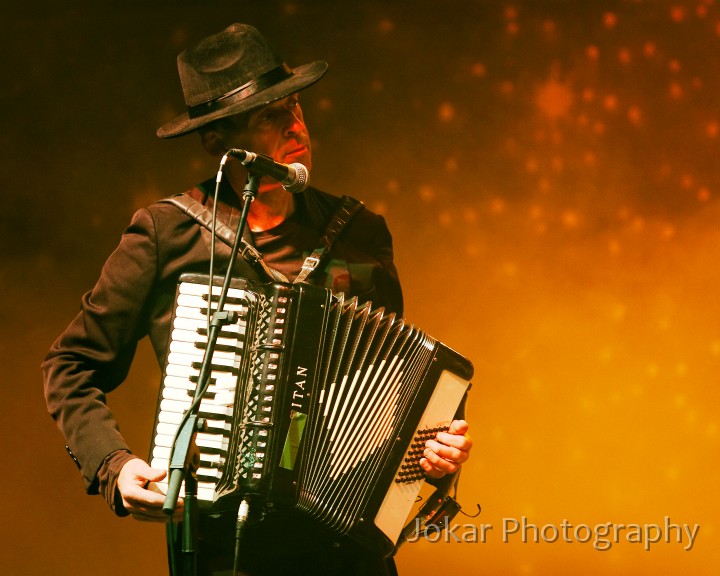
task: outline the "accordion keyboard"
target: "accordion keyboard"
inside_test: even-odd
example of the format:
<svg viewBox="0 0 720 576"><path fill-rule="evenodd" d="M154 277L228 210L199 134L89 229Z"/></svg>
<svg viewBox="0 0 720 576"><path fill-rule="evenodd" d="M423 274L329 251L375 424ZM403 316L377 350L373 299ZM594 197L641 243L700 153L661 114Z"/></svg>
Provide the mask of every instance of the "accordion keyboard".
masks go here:
<svg viewBox="0 0 720 576"><path fill-rule="evenodd" d="M200 452L200 463L197 471L199 500L213 501L216 485L226 461L235 410L236 389L244 365L248 323L254 306L252 293L231 288L225 306L225 310L237 312L239 318L238 322L222 328L213 357L209 386L200 403L199 416L205 420L205 430L197 435L196 442ZM168 469L174 438L184 414L192 404L205 349L207 345L207 301L208 285L181 283L173 321L171 338L154 433L151 466L161 469ZM161 482L158 487L165 493L167 485ZM214 286L213 295L219 294L220 288Z"/></svg>

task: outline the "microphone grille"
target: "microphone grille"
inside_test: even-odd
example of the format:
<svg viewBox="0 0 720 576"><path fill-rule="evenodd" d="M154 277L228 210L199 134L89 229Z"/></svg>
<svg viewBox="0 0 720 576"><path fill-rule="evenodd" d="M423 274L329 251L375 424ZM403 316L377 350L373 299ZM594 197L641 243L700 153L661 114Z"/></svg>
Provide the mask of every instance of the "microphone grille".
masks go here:
<svg viewBox="0 0 720 576"><path fill-rule="evenodd" d="M304 191L307 187L309 183L309 171L302 163L293 163L293 164L288 165L294 169L295 175L292 182L283 185L283 188L292 193L299 193Z"/></svg>

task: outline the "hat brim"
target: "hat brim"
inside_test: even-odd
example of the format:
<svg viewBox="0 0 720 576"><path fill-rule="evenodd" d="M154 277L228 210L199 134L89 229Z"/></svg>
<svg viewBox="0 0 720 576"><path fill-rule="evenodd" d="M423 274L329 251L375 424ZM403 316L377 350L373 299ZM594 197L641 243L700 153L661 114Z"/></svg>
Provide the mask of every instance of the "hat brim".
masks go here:
<svg viewBox="0 0 720 576"><path fill-rule="evenodd" d="M295 68L292 76L274 85L226 107L196 118L190 118L187 112L183 113L159 128L156 133L159 138L172 138L187 134L215 120L233 115L247 112L259 108L307 88L319 80L327 72L328 64L323 61L316 61L311 63Z"/></svg>

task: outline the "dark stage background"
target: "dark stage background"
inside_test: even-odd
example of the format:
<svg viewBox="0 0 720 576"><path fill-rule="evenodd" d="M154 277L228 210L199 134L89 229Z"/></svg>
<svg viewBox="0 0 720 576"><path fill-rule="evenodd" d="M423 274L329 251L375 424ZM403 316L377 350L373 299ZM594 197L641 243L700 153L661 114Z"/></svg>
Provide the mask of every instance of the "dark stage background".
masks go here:
<svg viewBox="0 0 720 576"><path fill-rule="evenodd" d="M113 517L99 498L84 497L79 477L44 406L39 364L55 336L66 326L135 209L215 174L194 136L163 142L153 136L157 127L181 111L182 100L174 58L187 45L236 21L254 24L273 40L292 66L323 58L331 65L326 78L301 96L314 144L313 183L331 192L352 194L386 216L395 238L397 263L405 285L408 319L472 358L477 371L468 411L476 446L461 483L460 500L466 512L482 505L481 517L456 519L464 527L489 523L484 542L419 543L405 546L397 557L402 574L716 574L720 565L718 486L720 335L719 217L720 81L720 6L712 0L647 1L305 1L211 2L5 2L0 37L2 75L0 157L4 193L0 249L3 473L0 573L18 575L152 574L165 571L163 529ZM159 378L148 346L141 347L129 382L109 399L128 439L140 455L147 452ZM688 535L665 531L657 544L631 542L625 531L603 552L580 530L552 543L552 526L659 524L701 526L690 551ZM544 529L545 539L502 534L503 522L523 519Z"/></svg>

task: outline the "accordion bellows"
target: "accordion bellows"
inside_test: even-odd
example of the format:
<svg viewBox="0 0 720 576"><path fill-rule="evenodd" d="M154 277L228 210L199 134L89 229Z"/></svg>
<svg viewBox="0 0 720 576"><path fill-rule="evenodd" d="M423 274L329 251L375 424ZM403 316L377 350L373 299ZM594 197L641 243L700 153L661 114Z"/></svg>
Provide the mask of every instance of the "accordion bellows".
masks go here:
<svg viewBox="0 0 720 576"><path fill-rule="evenodd" d="M237 312L237 321L222 328L213 357L209 386L198 408L206 426L196 439L200 454L197 495L202 508L211 511L242 497L295 507L334 531L390 553L397 541L425 480L419 462L426 440L448 426L468 390L473 368L467 359L395 315L313 285L276 283L255 285L233 279L224 309ZM208 300L215 309L221 286L215 286L210 299L207 275L187 274L180 277L151 447L151 466L167 469L176 432L183 416L192 403L207 342Z"/></svg>

